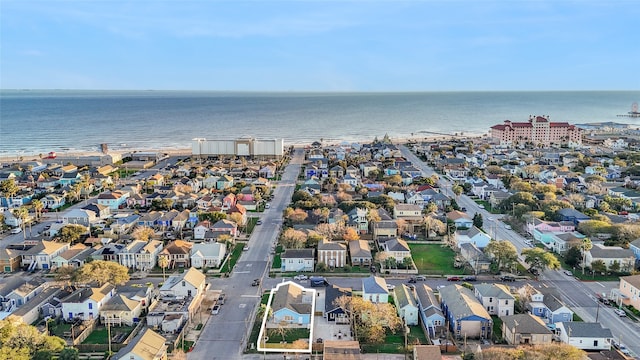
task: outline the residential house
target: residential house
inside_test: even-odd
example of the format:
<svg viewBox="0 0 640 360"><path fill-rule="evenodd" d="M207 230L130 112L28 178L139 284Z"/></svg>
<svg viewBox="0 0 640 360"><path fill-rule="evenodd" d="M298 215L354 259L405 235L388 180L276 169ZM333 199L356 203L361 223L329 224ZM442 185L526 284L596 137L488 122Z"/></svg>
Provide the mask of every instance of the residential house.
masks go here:
<svg viewBox="0 0 640 360"><path fill-rule="evenodd" d="M61 207L65 205L66 204L66 200L64 196L59 194L48 194L41 200L45 209L53 210Z"/></svg>
<svg viewBox="0 0 640 360"><path fill-rule="evenodd" d="M470 228L457 229L455 233L455 240L459 248L463 244L469 243L473 244L480 249L484 248L490 243L491 237L486 233L482 231L476 227L472 225Z"/></svg>
<svg viewBox="0 0 640 360"><path fill-rule="evenodd" d="M629 271L634 268L636 259L632 250L623 248L616 246L607 246L598 243L594 243L592 249L586 252L585 264L590 267L594 261L603 261L609 270L613 264L617 262L621 271Z"/></svg>
<svg viewBox="0 0 640 360"><path fill-rule="evenodd" d="M554 233L551 237L550 243L552 247L553 251L559 254L563 254L567 251L573 247L581 245L583 240L586 239L584 235L578 232L574 231L575 232L561 233ZM546 239L546 234L542 233L541 239ZM542 240L546 247L548 243Z"/></svg>
<svg viewBox="0 0 640 360"><path fill-rule="evenodd" d="M209 231L210 231L212 225L210 221L206 220L204 220L197 224L193 229L194 239L200 239L200 240L205 238L205 234Z"/></svg>
<svg viewBox="0 0 640 360"><path fill-rule="evenodd" d="M387 286L385 278L374 276L372 275L362 280L362 295L363 299L375 303L387 303L389 295Z"/></svg>
<svg viewBox="0 0 640 360"><path fill-rule="evenodd" d="M41 241L25 252L22 256L22 266L31 270L36 269L44 270L52 268L52 259L61 254L69 249L69 243L46 241Z"/></svg>
<svg viewBox="0 0 640 360"><path fill-rule="evenodd" d="M20 268L22 259L22 253L19 251L8 249L0 249L0 266L3 272L8 273L16 271Z"/></svg>
<svg viewBox="0 0 640 360"><path fill-rule="evenodd" d="M144 328L133 340L115 354L113 358L115 360L167 360L167 345L165 345L166 339L149 328Z"/></svg>
<svg viewBox="0 0 640 360"><path fill-rule="evenodd" d="M147 271L155 267L158 255L162 250L162 242L158 240L143 241L139 240L134 240L128 244L117 254L118 262L122 265L132 269Z"/></svg>
<svg viewBox="0 0 640 360"><path fill-rule="evenodd" d="M293 325L308 325L312 324L312 318L315 311L315 302L316 292L312 289L307 289L298 284L291 281L288 281L283 283L279 283L271 293L272 322L277 325L283 323Z"/></svg>
<svg viewBox="0 0 640 360"><path fill-rule="evenodd" d="M358 233L363 234L368 233L369 225L369 221L367 217L369 211L365 208L360 208L356 207L347 213L348 220L346 225L355 229Z"/></svg>
<svg viewBox="0 0 640 360"><path fill-rule="evenodd" d="M0 292L0 297L3 303L9 303L19 307L26 303L44 290L46 285L44 280L36 278L32 279L24 278L18 278L7 282ZM2 304L5 311L6 311L6 305Z"/></svg>
<svg viewBox="0 0 640 360"><path fill-rule="evenodd" d="M592 219L588 216L572 208L565 208L557 211L557 215L560 221L568 221L573 222L576 227L580 222Z"/></svg>
<svg viewBox="0 0 640 360"><path fill-rule="evenodd" d="M129 298L122 294L117 294L107 301L100 309L100 319L102 324L109 324L112 326L132 326L139 321L143 308L141 302Z"/></svg>
<svg viewBox="0 0 640 360"><path fill-rule="evenodd" d="M636 309L640 309L640 275L633 275L629 276L625 276L620 278L620 280L618 292L619 292L621 301L623 304L632 306Z"/></svg>
<svg viewBox="0 0 640 360"><path fill-rule="evenodd" d="M206 277L202 272L193 267L192 267L181 274L177 275L173 275L168 278L167 279L159 290L161 296L164 296L180 298L186 298L190 297L197 298L203 295L206 285Z"/></svg>
<svg viewBox="0 0 640 360"><path fill-rule="evenodd" d="M238 233L238 225L234 222L230 220L225 219L221 219L215 223L209 228L213 232L227 233L233 238L237 237Z"/></svg>
<svg viewBox="0 0 640 360"><path fill-rule="evenodd" d="M513 315L501 317L502 323L502 330L503 338L511 345L521 344L536 345L551 344L553 337L553 335L551 331L539 317L528 314L516 314L518 315Z"/></svg>
<svg viewBox="0 0 640 360"><path fill-rule="evenodd" d="M59 287L54 286L46 288L31 298L11 314L13 318L26 324L33 324L40 318L41 314L46 314L40 309L43 309L44 305L51 301L55 296L61 292Z"/></svg>
<svg viewBox="0 0 640 360"><path fill-rule="evenodd" d="M381 220L371 222L372 226L373 235L374 239L398 237L398 226L396 221L390 218L386 219L381 216Z"/></svg>
<svg viewBox="0 0 640 360"><path fill-rule="evenodd" d="M419 314L423 328L429 335L429 337L436 337L438 333L441 333L446 320L439 303L432 289L425 284L420 284L415 286L415 292L419 309Z"/></svg>
<svg viewBox="0 0 640 360"><path fill-rule="evenodd" d="M97 202L98 204L103 205L108 207L112 210L117 210L126 203L126 199L128 198L129 194L118 191L113 191L109 193L102 193L98 195Z"/></svg>
<svg viewBox="0 0 640 360"><path fill-rule="evenodd" d="M610 350L612 345L613 336L609 328L605 328L599 323L576 322L561 322L556 324L556 332L559 333L559 337L561 342L571 345L579 349L587 351L591 351Z"/></svg>
<svg viewBox="0 0 640 360"><path fill-rule="evenodd" d="M193 243L187 241L181 240L176 240L171 242L159 253L158 257L166 257L168 260L168 269L179 268L187 268L191 266L190 256Z"/></svg>
<svg viewBox="0 0 640 360"><path fill-rule="evenodd" d="M101 219L105 219L109 218L112 214L111 215L111 210L109 207L95 203L83 207L82 209L92 211L95 215L96 218Z"/></svg>
<svg viewBox="0 0 640 360"><path fill-rule="evenodd" d="M309 272L314 271L314 249L286 249L281 255L281 270L284 272Z"/></svg>
<svg viewBox="0 0 640 360"><path fill-rule="evenodd" d="M422 209L419 205L405 204L399 203L394 205L393 214L394 219L403 219L410 223L416 222L420 222L423 220L422 215Z"/></svg>
<svg viewBox="0 0 640 360"><path fill-rule="evenodd" d="M92 258L96 260L113 261L119 262L119 258L118 254L124 249L125 245L123 244L116 244L111 243L96 247L94 252L91 255Z"/></svg>
<svg viewBox="0 0 640 360"><path fill-rule="evenodd" d="M372 254L369 245L368 241L364 240L354 240L349 242L349 250L351 262L351 266L370 266L372 263Z"/></svg>
<svg viewBox="0 0 640 360"><path fill-rule="evenodd" d="M553 294L549 293L546 294L534 289L529 291L530 293L528 296L527 307L532 314L541 317L547 323L551 324L564 321L573 321L573 311L570 309L560 300Z"/></svg>
<svg viewBox="0 0 640 360"><path fill-rule="evenodd" d="M217 182L216 183L216 189L218 190L222 190L233 187L234 181L233 177L230 176L225 174L219 177Z"/></svg>
<svg viewBox="0 0 640 360"><path fill-rule="evenodd" d="M356 341L340 339L340 335L337 340L323 340L322 344L323 360L362 360L363 358L361 354L360 347L360 343Z"/></svg>
<svg viewBox="0 0 640 360"><path fill-rule="evenodd" d="M532 218L531 222L527 222L527 229L528 233L532 235L537 241L536 233L545 232L573 232L576 226L573 222L569 221L565 221L557 222L546 221L536 218Z"/></svg>
<svg viewBox="0 0 640 360"><path fill-rule="evenodd" d="M385 241L382 246L383 250L387 253L387 255L394 258L397 263L404 263L406 258L411 258L411 250L407 242L401 239L396 238L392 238Z"/></svg>
<svg viewBox="0 0 640 360"><path fill-rule="evenodd" d="M325 294L325 306L323 316L327 321L334 322L337 324L349 324L350 322L349 315L346 309L343 308L335 302L337 299L343 296L350 297L352 296L352 290L349 288L342 288L335 285L330 285L326 287Z"/></svg>
<svg viewBox="0 0 640 360"><path fill-rule="evenodd" d="M318 263L323 263L327 265L330 269L337 268L343 268L346 264L346 256L347 250L345 245L337 242L330 241L323 239L317 246Z"/></svg>
<svg viewBox="0 0 640 360"><path fill-rule="evenodd" d="M460 246L460 253L463 258L470 264L475 274L486 273L490 271L491 259L478 248L475 244L471 243L465 243Z"/></svg>
<svg viewBox="0 0 640 360"><path fill-rule="evenodd" d="M400 284L399 286L396 286L392 293L393 293L394 301L398 315L404 322L407 326L418 326L419 312L417 303L412 290L410 287L404 284Z"/></svg>
<svg viewBox="0 0 640 360"><path fill-rule="evenodd" d="M474 292L476 297L482 304L490 315L496 315L500 317L512 315L514 314L514 306L515 298L512 296L508 287L502 284L489 284L483 283L474 286Z"/></svg>
<svg viewBox="0 0 640 360"><path fill-rule="evenodd" d="M443 312L449 323L450 329L457 338L479 338L486 339L491 337L493 323L491 317L484 307L475 297L472 291L466 288L456 284L457 285L450 285L440 289L440 294Z"/></svg>
<svg viewBox="0 0 640 360"><path fill-rule="evenodd" d="M473 220L469 215L464 212L454 210L446 214L446 218L451 221L455 224L456 228L469 228L473 227Z"/></svg>
<svg viewBox="0 0 640 360"><path fill-rule="evenodd" d="M114 286L108 283L106 283L99 287L84 287L78 289L63 299L62 300L62 315L65 321L72 321L76 319L87 320L93 319L98 316L102 306L106 304L111 297L115 296Z"/></svg>
<svg viewBox="0 0 640 360"><path fill-rule="evenodd" d="M218 268L224 260L226 253L226 245L218 242L214 242L212 243L204 243L194 244L190 252L191 266L197 268Z"/></svg>
<svg viewBox="0 0 640 360"><path fill-rule="evenodd" d="M61 218L62 218L63 223L68 224L73 224L82 225L87 227L91 224L96 222L98 219L93 211L81 209L72 209L63 214Z"/></svg>
<svg viewBox="0 0 640 360"><path fill-rule="evenodd" d="M52 267L56 267L71 266L75 268L79 268L80 266L84 265L86 258L90 257L94 250L94 249L88 247L83 244L75 244L67 250L59 255L51 259Z"/></svg>

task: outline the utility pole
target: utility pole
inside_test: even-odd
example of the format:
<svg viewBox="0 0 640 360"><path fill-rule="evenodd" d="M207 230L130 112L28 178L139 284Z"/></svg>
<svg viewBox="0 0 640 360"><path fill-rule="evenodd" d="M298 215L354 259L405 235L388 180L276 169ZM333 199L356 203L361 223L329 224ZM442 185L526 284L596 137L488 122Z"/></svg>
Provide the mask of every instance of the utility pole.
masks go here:
<svg viewBox="0 0 640 360"><path fill-rule="evenodd" d="M111 343L110 326L110 321L109 317L106 317L107 322L108 338L108 351L110 355L112 351Z"/></svg>

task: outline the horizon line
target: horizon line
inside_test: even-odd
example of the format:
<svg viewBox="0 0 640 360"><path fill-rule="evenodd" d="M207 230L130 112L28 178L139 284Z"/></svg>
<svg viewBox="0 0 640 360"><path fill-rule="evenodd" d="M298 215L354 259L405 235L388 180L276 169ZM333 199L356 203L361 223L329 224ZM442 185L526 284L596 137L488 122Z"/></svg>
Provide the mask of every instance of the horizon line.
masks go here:
<svg viewBox="0 0 640 360"><path fill-rule="evenodd" d="M90 89L68 88L0 88L0 91L22 91L26 92L31 91L86 91L90 92L105 91L159 92L204 92L237 93L369 93L373 94L380 93L452 93L475 92L570 92L640 92L640 89L588 89L584 90L568 89L526 90L527 89L507 90L490 90L486 89L464 90L243 90L199 89Z"/></svg>

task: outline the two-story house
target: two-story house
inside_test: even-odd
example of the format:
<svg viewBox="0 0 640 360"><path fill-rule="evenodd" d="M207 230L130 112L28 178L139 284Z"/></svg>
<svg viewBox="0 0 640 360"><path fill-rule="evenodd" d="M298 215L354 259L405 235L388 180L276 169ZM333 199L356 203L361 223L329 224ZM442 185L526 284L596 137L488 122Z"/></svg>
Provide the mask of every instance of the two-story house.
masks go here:
<svg viewBox="0 0 640 360"><path fill-rule="evenodd" d="M56 257L69 249L69 243L48 241L41 241L25 252L22 256L22 267L28 267L29 270L38 269L44 270L52 268L52 260Z"/></svg>
<svg viewBox="0 0 640 360"><path fill-rule="evenodd" d="M202 295L206 286L206 278L204 274L195 268L192 267L181 274L177 275L173 275L168 278L167 279L159 290L161 296L166 296L170 297L183 298L193 297L196 298Z"/></svg>
<svg viewBox="0 0 640 360"><path fill-rule="evenodd" d="M330 269L337 268L343 268L346 264L347 255L347 250L345 245L337 242L329 241L324 239L317 245L317 251L318 263L323 263L327 265Z"/></svg>
<svg viewBox="0 0 640 360"><path fill-rule="evenodd" d="M190 267L190 255L193 243L187 241L181 240L175 240L166 245L164 249L159 253L158 257L166 257L168 260L168 268L172 269L177 267L180 268Z"/></svg>
<svg viewBox="0 0 640 360"><path fill-rule="evenodd" d="M476 297L482 304L490 315L496 315L500 317L512 315L514 314L514 303L515 299L511 294L508 287L502 284L489 284L483 283L474 286L474 292Z"/></svg>
<svg viewBox="0 0 640 360"><path fill-rule="evenodd" d="M428 334L432 337L441 332L445 324L445 318L439 303L432 289L425 284L420 284L415 287L415 292L419 309L419 314L423 328Z"/></svg>
<svg viewBox="0 0 640 360"><path fill-rule="evenodd" d="M398 286L396 286L392 292L398 315L404 322L407 326L417 326L419 317L419 309L412 289L403 283Z"/></svg>
<svg viewBox="0 0 640 360"><path fill-rule="evenodd" d="M98 317L101 307L107 303L109 299L115 295L114 286L108 283L106 283L99 287L84 287L78 289L65 298L61 299L62 305L62 315L65 321L73 321L74 319L89 320Z"/></svg>
<svg viewBox="0 0 640 360"><path fill-rule="evenodd" d="M363 279L362 282L362 295L363 299L375 303L387 303L389 296L388 288L385 279L381 277L374 276L370 276Z"/></svg>
<svg viewBox="0 0 640 360"><path fill-rule="evenodd" d="M440 295L443 312L449 323L450 329L456 338L477 338L486 339L491 337L493 322L491 317L485 308L475 297L472 291L459 285L449 285L440 289Z"/></svg>
<svg viewBox="0 0 640 360"><path fill-rule="evenodd" d="M298 284L291 281L288 281L283 283L279 283L274 290L272 288L271 297L272 321L274 324L303 325L308 325L312 323L312 319L315 309L315 298L316 293L314 289L307 289Z"/></svg>
<svg viewBox="0 0 640 360"><path fill-rule="evenodd" d="M286 249L281 255L281 261L282 271L287 272L310 272L314 270L314 249Z"/></svg>

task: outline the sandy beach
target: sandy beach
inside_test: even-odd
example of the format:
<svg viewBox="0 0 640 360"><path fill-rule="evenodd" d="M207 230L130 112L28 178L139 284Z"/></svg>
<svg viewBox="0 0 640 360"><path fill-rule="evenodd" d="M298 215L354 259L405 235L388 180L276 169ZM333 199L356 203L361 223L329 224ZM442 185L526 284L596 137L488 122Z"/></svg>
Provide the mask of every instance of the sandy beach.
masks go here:
<svg viewBox="0 0 640 360"><path fill-rule="evenodd" d="M169 148L141 149L109 150L106 154L118 154L124 157L130 154L138 152L156 152L170 155L171 156L190 156L193 150L188 146L183 148ZM416 142L446 140L450 140L454 138L463 139L482 138L481 134L468 134L463 136L453 136L437 135L391 138L390 139L393 144L405 144L411 142ZM44 153L42 154L27 154L7 156L0 156L0 162L5 163L12 163L30 161L37 161L41 160L40 155L44 158L48 155ZM68 152L56 152L56 156L62 158L79 158L84 157L105 155L101 152L97 151L70 151ZM312 143L286 143L285 146L304 147ZM343 142L332 142L323 144L325 146L337 146Z"/></svg>

